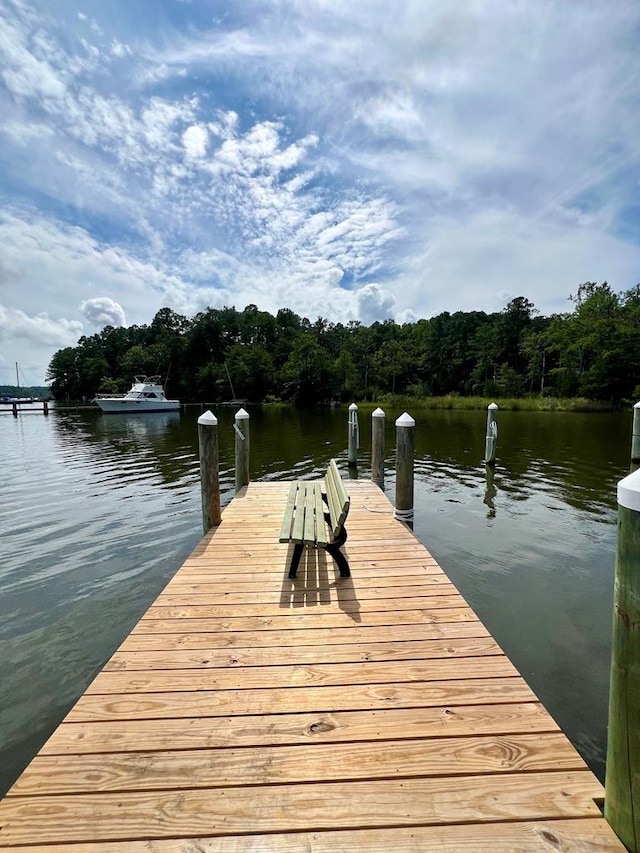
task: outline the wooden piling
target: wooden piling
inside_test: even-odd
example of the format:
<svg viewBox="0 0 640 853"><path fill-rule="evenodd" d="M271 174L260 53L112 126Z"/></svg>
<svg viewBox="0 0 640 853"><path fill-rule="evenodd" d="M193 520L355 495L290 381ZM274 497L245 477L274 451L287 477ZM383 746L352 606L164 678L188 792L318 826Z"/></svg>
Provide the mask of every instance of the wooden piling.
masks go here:
<svg viewBox="0 0 640 853"><path fill-rule="evenodd" d="M488 406L487 419L487 426L485 448L485 463L492 466L495 465L496 450L497 442L497 415L498 407L496 403L492 403Z"/></svg>
<svg viewBox="0 0 640 853"><path fill-rule="evenodd" d="M43 400L43 412L45 416L48 416L49 412L49 404L47 400Z"/></svg>
<svg viewBox="0 0 640 853"><path fill-rule="evenodd" d="M249 420L249 413L242 407L235 415L234 429L236 434L235 445L235 489L236 493L244 486L248 485L249 481L249 457L250 449Z"/></svg>
<svg viewBox="0 0 640 853"><path fill-rule="evenodd" d="M631 458L632 470L640 464L640 402L637 402L633 408L632 444L631 447Z"/></svg>
<svg viewBox="0 0 640 853"><path fill-rule="evenodd" d="M395 518L409 523L413 522L414 508L414 438L415 420L405 411L396 421L396 485Z"/></svg>
<svg viewBox="0 0 640 853"><path fill-rule="evenodd" d="M384 444L385 422L385 413L379 406L372 414L372 450L371 455L372 477L372 481L382 489L384 490Z"/></svg>
<svg viewBox="0 0 640 853"><path fill-rule="evenodd" d="M348 434L348 461L349 465L356 465L357 461L357 452L359 444L358 406L353 402L349 407Z"/></svg>
<svg viewBox="0 0 640 853"><path fill-rule="evenodd" d="M18 417L18 408L17 403L14 402L12 405L13 416L16 418Z"/></svg>
<svg viewBox="0 0 640 853"><path fill-rule="evenodd" d="M613 829L631 853L640 853L640 468L619 482L617 491L618 505L617 551L616 558L608 737L605 790L605 816Z"/></svg>
<svg viewBox="0 0 640 853"><path fill-rule="evenodd" d="M218 420L211 411L207 411L198 418L198 430L201 484L203 529L206 534L210 528L219 525L221 520L219 473Z"/></svg>

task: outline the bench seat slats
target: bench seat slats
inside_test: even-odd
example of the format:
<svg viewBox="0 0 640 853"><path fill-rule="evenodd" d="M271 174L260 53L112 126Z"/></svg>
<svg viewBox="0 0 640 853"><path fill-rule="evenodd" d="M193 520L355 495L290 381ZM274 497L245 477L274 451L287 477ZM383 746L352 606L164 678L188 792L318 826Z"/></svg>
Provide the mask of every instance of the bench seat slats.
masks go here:
<svg viewBox="0 0 640 853"><path fill-rule="evenodd" d="M291 540L295 543L300 543L304 542L305 523L305 516L306 494L307 484L301 480L298 484L298 491L295 516L294 516Z"/></svg>
<svg viewBox="0 0 640 853"><path fill-rule="evenodd" d="M312 543L316 541L315 493L314 483L306 483L306 492L304 502L304 511L303 542L308 543Z"/></svg>
<svg viewBox="0 0 640 853"><path fill-rule="evenodd" d="M316 540L319 546L326 546L328 539L326 532L326 526L324 516L324 506L322 498L322 491L320 482L314 482L314 499L316 530Z"/></svg>
<svg viewBox="0 0 640 853"><path fill-rule="evenodd" d="M281 543L290 541L292 532L292 525L297 493L298 491L298 483L294 481L291 485L286 505L280 532L279 540Z"/></svg>
<svg viewBox="0 0 640 853"><path fill-rule="evenodd" d="M337 536L346 518L349 507L349 499L344 488L335 460L331 459L325 480L333 533Z"/></svg>
<svg viewBox="0 0 640 853"><path fill-rule="evenodd" d="M335 537L339 515L338 500L332 476L328 470L325 480L325 488L331 524L332 533Z"/></svg>

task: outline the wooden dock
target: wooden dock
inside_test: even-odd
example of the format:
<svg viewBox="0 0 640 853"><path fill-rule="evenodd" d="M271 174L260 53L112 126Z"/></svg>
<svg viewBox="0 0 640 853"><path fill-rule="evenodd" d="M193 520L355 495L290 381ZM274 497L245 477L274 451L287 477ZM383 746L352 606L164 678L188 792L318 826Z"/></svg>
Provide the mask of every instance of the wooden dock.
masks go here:
<svg viewBox="0 0 640 853"><path fill-rule="evenodd" d="M341 580L324 550L304 553L296 582L286 579L290 546L277 544L288 483L252 483L229 504L219 527L205 537L104 668L0 804L0 847L23 853L117 853L292 851L469 851L624 851L599 810L604 790L430 554L404 525L394 520L388 499L371 482L349 481L351 500L346 550L353 578Z"/></svg>

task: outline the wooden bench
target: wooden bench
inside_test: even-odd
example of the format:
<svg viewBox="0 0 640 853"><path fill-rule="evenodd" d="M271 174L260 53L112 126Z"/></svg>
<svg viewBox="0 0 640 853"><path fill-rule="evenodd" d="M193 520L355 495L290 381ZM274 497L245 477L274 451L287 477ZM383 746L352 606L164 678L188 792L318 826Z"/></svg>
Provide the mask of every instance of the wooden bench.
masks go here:
<svg viewBox="0 0 640 853"><path fill-rule="evenodd" d="M294 580L304 546L322 547L329 552L339 568L341 577L350 577L350 570L346 558L340 549L347 539L347 533L344 525L349 511L350 499L346 492L335 461L331 459L323 481L297 481L291 484L279 538L280 543L295 543L289 571L289 578Z"/></svg>

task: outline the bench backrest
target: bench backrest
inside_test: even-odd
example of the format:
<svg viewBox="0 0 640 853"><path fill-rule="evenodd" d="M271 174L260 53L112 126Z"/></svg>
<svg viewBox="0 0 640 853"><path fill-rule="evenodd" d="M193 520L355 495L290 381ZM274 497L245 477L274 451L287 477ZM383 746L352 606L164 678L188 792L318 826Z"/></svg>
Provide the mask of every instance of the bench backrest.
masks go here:
<svg viewBox="0 0 640 853"><path fill-rule="evenodd" d="M332 531L335 538L338 536L345 521L349 510L350 499L346 492L339 472L335 460L331 458L325 477L325 487Z"/></svg>

